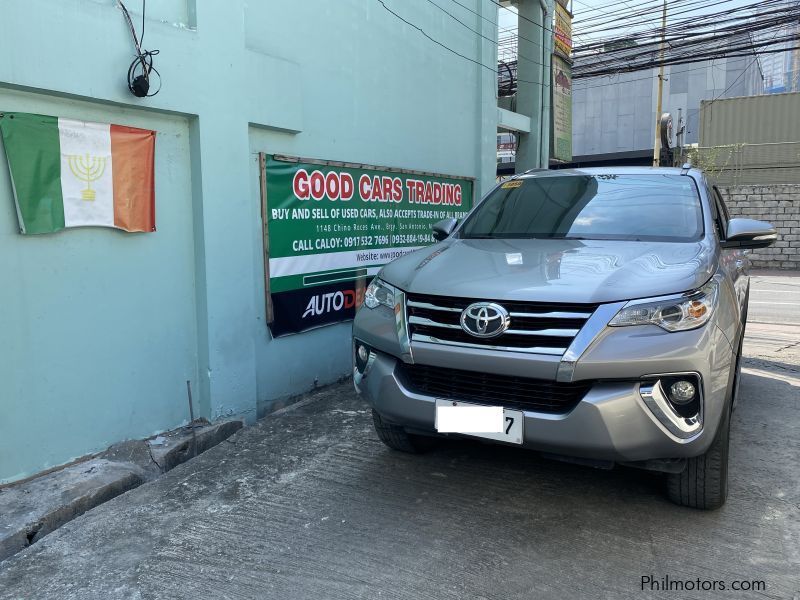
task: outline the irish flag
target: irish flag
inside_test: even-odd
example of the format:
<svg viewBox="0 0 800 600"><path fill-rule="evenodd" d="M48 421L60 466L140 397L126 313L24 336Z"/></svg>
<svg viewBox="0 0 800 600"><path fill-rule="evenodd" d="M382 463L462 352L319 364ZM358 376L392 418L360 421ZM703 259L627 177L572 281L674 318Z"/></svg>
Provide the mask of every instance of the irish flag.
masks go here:
<svg viewBox="0 0 800 600"><path fill-rule="evenodd" d="M155 232L154 163L155 132L131 127L73 120L25 113L0 113L0 128L9 166L21 232L27 234L49 233L68 227L95 226L112 227L132 232Z"/></svg>

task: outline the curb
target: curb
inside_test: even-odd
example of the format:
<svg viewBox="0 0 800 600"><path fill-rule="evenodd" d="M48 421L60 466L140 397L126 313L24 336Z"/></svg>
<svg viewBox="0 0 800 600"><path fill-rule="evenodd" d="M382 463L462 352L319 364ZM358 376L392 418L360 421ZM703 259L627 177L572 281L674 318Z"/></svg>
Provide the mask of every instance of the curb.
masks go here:
<svg viewBox="0 0 800 600"><path fill-rule="evenodd" d="M244 426L242 421L227 421L213 425L195 428L193 437L190 429L185 428L176 435L168 435L166 444L158 445L153 442L162 436L158 436L153 440L149 440L149 449L152 460L160 470L160 472L164 473L204 452L228 438Z"/></svg>
<svg viewBox="0 0 800 600"><path fill-rule="evenodd" d="M222 442L244 426L242 421L227 421L210 425L182 428L147 439L119 443L97 456L0 489L0 563L87 511L157 477Z"/></svg>
<svg viewBox="0 0 800 600"><path fill-rule="evenodd" d="M4 521L0 526L0 561L4 560L37 541L44 536L92 508L144 483L146 474L137 466L129 463L118 463L96 458L29 481L20 486L4 489L0 495L0 512Z"/></svg>

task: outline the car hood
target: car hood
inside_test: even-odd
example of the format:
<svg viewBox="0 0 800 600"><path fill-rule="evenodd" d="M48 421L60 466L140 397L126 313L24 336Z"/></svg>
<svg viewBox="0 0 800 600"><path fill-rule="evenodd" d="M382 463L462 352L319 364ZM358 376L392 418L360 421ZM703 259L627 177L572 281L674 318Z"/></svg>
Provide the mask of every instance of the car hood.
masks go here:
<svg viewBox="0 0 800 600"><path fill-rule="evenodd" d="M441 295L482 299L542 301L578 303L602 303L678 293L695 289L701 286L713 275L716 258L711 246L703 242L681 243L667 242L537 239L451 239L407 255L385 266L380 276L389 283L411 293Z"/></svg>

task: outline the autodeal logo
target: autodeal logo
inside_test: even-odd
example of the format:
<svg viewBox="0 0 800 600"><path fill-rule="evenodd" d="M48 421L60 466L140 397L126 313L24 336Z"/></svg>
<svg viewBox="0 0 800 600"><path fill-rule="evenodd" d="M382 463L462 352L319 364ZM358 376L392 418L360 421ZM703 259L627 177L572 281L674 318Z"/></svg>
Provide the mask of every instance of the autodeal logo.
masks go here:
<svg viewBox="0 0 800 600"><path fill-rule="evenodd" d="M315 295L310 298L303 314L301 318L315 317L350 309L360 306L363 302L365 290L344 290Z"/></svg>

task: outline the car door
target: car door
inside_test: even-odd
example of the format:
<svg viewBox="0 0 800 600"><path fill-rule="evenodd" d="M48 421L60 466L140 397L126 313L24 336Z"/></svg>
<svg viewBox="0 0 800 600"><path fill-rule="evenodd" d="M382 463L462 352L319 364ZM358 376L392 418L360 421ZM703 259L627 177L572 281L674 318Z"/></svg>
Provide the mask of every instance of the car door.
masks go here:
<svg viewBox="0 0 800 600"><path fill-rule="evenodd" d="M743 316L749 288L749 271L750 263L746 250L736 249L723 249L721 251L721 260L728 275L732 280L739 308L739 314ZM717 186L712 186L711 195L714 205L715 221L721 241L726 238L728 225L730 218L729 211Z"/></svg>

